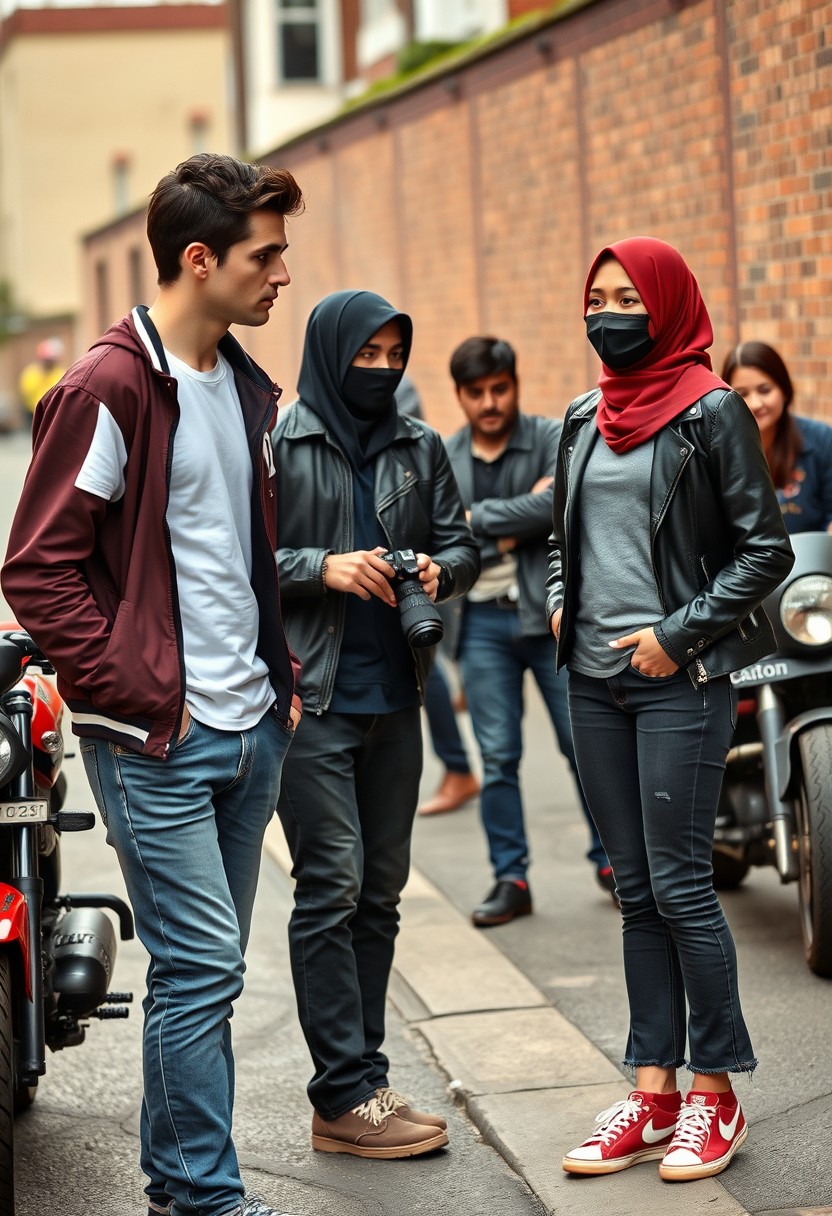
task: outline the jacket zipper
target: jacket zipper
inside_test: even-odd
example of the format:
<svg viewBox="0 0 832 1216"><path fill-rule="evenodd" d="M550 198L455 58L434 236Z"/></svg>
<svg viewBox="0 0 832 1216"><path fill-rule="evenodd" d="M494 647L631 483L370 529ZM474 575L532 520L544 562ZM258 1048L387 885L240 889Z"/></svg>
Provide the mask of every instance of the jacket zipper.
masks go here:
<svg viewBox="0 0 832 1216"><path fill-rule="evenodd" d="M709 678L707 672L701 659L697 657L695 661L697 672L697 684L701 685L707 683Z"/></svg>

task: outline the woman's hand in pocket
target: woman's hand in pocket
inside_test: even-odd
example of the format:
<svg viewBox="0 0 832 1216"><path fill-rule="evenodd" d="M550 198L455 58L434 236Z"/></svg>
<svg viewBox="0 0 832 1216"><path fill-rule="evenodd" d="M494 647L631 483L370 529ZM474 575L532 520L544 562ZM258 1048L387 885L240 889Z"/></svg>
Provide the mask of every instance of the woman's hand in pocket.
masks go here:
<svg viewBox="0 0 832 1216"><path fill-rule="evenodd" d="M631 665L641 674L650 678L663 678L673 675L678 669L678 665L673 663L661 646L652 627L647 627L608 644L613 648L620 649L635 646L635 650L631 657Z"/></svg>

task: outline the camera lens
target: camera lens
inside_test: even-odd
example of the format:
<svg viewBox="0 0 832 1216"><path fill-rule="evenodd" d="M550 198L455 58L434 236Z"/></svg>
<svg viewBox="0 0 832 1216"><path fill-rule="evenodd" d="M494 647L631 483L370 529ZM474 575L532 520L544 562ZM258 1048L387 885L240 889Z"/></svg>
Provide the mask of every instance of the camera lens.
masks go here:
<svg viewBox="0 0 832 1216"><path fill-rule="evenodd" d="M399 607L402 627L407 641L414 649L438 644L444 635L444 628L440 615L419 582L404 581L393 583Z"/></svg>

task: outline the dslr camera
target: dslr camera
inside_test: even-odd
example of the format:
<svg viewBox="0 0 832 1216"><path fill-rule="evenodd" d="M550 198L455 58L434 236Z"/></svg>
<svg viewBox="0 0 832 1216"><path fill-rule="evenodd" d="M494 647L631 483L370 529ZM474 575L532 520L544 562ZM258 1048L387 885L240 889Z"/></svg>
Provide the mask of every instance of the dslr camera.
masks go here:
<svg viewBox="0 0 832 1216"><path fill-rule="evenodd" d="M434 645L444 637L444 627L438 611L423 588L419 578L419 570L414 550L404 549L381 555L382 560L390 565L394 573L392 584L399 608L402 627L407 641L411 647L419 648Z"/></svg>

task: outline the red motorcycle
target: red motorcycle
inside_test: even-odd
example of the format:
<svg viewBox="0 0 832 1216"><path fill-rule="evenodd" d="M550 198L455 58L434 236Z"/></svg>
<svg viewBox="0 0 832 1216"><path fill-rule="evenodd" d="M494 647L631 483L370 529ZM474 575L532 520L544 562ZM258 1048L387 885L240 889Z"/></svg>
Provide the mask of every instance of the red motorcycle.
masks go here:
<svg viewBox="0 0 832 1216"><path fill-rule="evenodd" d="M33 1103L39 1078L46 1072L46 1047L53 1051L82 1043L91 1018L119 1018L128 1016L132 994L108 992L117 948L114 926L103 907L117 914L121 940L133 938L133 917L126 903L114 895L98 893L61 894L60 841L62 832L88 830L95 825L94 813L64 810L65 779L60 770L64 755L62 728L63 703L52 683L43 677L55 671L27 633L12 623L0 624L0 1213L14 1216L14 1115Z"/></svg>

